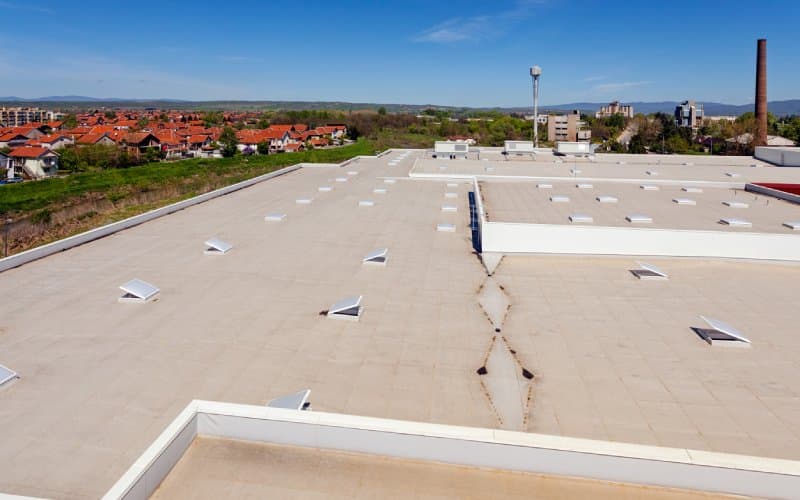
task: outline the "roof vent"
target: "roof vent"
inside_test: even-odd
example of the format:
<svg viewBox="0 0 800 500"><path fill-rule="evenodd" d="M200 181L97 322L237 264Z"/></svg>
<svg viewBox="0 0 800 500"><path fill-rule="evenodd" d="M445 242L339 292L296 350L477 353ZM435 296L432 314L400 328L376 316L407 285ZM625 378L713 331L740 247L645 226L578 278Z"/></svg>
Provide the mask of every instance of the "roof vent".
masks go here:
<svg viewBox="0 0 800 500"><path fill-rule="evenodd" d="M311 204L313 200L310 198L299 198L301 199L296 199L296 204L301 205L309 205Z"/></svg>
<svg viewBox="0 0 800 500"><path fill-rule="evenodd" d="M702 188L694 187L684 187L681 189L685 192L690 193L702 193L703 191L703 189Z"/></svg>
<svg viewBox="0 0 800 500"><path fill-rule="evenodd" d="M230 244L217 238L211 238L204 243L207 247L203 254L210 255L221 255L226 253L234 247Z"/></svg>
<svg viewBox="0 0 800 500"><path fill-rule="evenodd" d="M645 172L647 173L646 174L650 176L657 176L658 174L658 172L649 170Z"/></svg>
<svg viewBox="0 0 800 500"><path fill-rule="evenodd" d="M362 310L361 303L362 299L361 295L356 297L348 297L334 304L328 311L327 316L331 318L340 319L345 319L353 321L357 321L361 318Z"/></svg>
<svg viewBox="0 0 800 500"><path fill-rule="evenodd" d="M573 214L569 216L569 220L574 223L593 223L593 217L589 215L583 214Z"/></svg>
<svg viewBox="0 0 800 500"><path fill-rule="evenodd" d="M677 204L680 205L696 205L696 201L691 199L685 198L673 198L672 201Z"/></svg>
<svg viewBox="0 0 800 500"><path fill-rule="evenodd" d="M668 280L668 275L655 266L641 262L637 262L640 268L629 270L634 276L641 280Z"/></svg>
<svg viewBox="0 0 800 500"><path fill-rule="evenodd" d="M783 223L783 226L793 230L800 230L800 221L789 221Z"/></svg>
<svg viewBox="0 0 800 500"><path fill-rule="evenodd" d="M265 216L264 219L267 222L279 222L283 221L286 217L286 214L282 213L270 213Z"/></svg>
<svg viewBox="0 0 800 500"><path fill-rule="evenodd" d="M148 283L138 279L134 279L118 287L126 293L118 299L119 302L124 303L144 303L154 299L156 295L161 291L158 288Z"/></svg>
<svg viewBox="0 0 800 500"><path fill-rule="evenodd" d="M552 189L553 185L551 184L543 183L539 183L541 184L537 184L537 188L542 189Z"/></svg>
<svg viewBox="0 0 800 500"><path fill-rule="evenodd" d="M576 188L581 189L592 189L593 187L593 185L588 183L578 183L577 185L576 183Z"/></svg>
<svg viewBox="0 0 800 500"><path fill-rule="evenodd" d="M617 198L613 196L597 196L596 200L601 203L611 204L616 203L618 202L618 198Z"/></svg>
<svg viewBox="0 0 800 500"><path fill-rule="evenodd" d="M445 192L445 198L453 199L458 197L458 193L454 192Z"/></svg>
<svg viewBox="0 0 800 500"><path fill-rule="evenodd" d="M652 218L646 215L638 214L634 214L626 217L626 220L631 223L644 223L644 224L653 222Z"/></svg>
<svg viewBox="0 0 800 500"><path fill-rule="evenodd" d="M570 173L574 175L580 174L582 171L579 169L570 169Z"/></svg>
<svg viewBox="0 0 800 500"><path fill-rule="evenodd" d="M737 178L741 176L739 173L731 172L726 172L726 174L725 175L732 178Z"/></svg>
<svg viewBox="0 0 800 500"><path fill-rule="evenodd" d="M458 186L458 184L456 183L448 183L445 185L449 188L457 188Z"/></svg>
<svg viewBox="0 0 800 500"><path fill-rule="evenodd" d="M653 185L642 185L639 187L643 190L648 191L658 191L660 190L659 186Z"/></svg>
<svg viewBox="0 0 800 500"><path fill-rule="evenodd" d="M686 166L692 166L695 164L691 162L683 162L683 165Z"/></svg>
<svg viewBox="0 0 800 500"><path fill-rule="evenodd" d="M728 200L721 203L724 205L733 208L749 208L749 204L744 202Z"/></svg>
<svg viewBox="0 0 800 500"><path fill-rule="evenodd" d="M333 189L333 187L331 186L322 186L318 187L318 189L319 192L331 192Z"/></svg>
<svg viewBox="0 0 800 500"><path fill-rule="evenodd" d="M554 195L550 197L550 201L556 203L568 203L570 200L568 196L562 195Z"/></svg>
<svg viewBox="0 0 800 500"><path fill-rule="evenodd" d="M443 212L457 212L457 206L455 205L449 205L445 204L447 205L442 205L441 210Z"/></svg>
<svg viewBox="0 0 800 500"><path fill-rule="evenodd" d="M388 248L381 248L371 252L362 259L362 263L367 264L376 264L385 266L388 259Z"/></svg>
<svg viewBox="0 0 800 500"><path fill-rule="evenodd" d="M360 200L358 204L359 207L370 207L374 206L374 201L372 200Z"/></svg>
<svg viewBox="0 0 800 500"><path fill-rule="evenodd" d="M374 194L385 194L387 193L387 189L385 188L377 188L373 189L373 191Z"/></svg>
<svg viewBox="0 0 800 500"><path fill-rule="evenodd" d="M310 410L310 402L308 402L308 398L310 395L310 389L306 389L298 392L273 399L267 403L267 407L294 410Z"/></svg>
<svg viewBox="0 0 800 500"><path fill-rule="evenodd" d="M396 182L396 180L394 179L384 179L384 183L387 184L395 184Z"/></svg>
<svg viewBox="0 0 800 500"><path fill-rule="evenodd" d="M711 327L709 328L702 328L692 327L692 330L702 339L712 346L750 347L750 340L745 337L737 330L729 325L718 320L700 316L701 319Z"/></svg>
<svg viewBox="0 0 800 500"><path fill-rule="evenodd" d="M752 227L752 223L743 219L735 218L723 218L719 220L719 223L727 225L732 227L736 227L747 228Z"/></svg>
<svg viewBox="0 0 800 500"><path fill-rule="evenodd" d="M439 223L436 228L437 232L455 232L456 228L455 224L447 223Z"/></svg>
<svg viewBox="0 0 800 500"><path fill-rule="evenodd" d="M623 165L627 163L624 161L618 161L617 164L619 165Z"/></svg>
<svg viewBox="0 0 800 500"><path fill-rule="evenodd" d="M349 176L354 176L358 175L359 172L357 171L351 171L353 170L347 172L348 177Z"/></svg>
<svg viewBox="0 0 800 500"><path fill-rule="evenodd" d="M14 371L0 364L0 387L7 383L19 377L19 375Z"/></svg>
<svg viewBox="0 0 800 500"><path fill-rule="evenodd" d="M343 183L348 181L348 178L346 177L336 177L335 180L336 182Z"/></svg>

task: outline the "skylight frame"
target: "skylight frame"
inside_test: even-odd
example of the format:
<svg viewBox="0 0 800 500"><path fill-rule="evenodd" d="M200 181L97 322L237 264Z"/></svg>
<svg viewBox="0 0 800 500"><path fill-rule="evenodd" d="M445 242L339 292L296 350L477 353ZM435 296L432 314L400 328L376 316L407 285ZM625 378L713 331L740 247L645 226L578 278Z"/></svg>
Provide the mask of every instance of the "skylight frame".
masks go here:
<svg viewBox="0 0 800 500"><path fill-rule="evenodd" d="M724 217L719 220L719 223L732 227L743 228L748 228L752 227L752 223L744 219L733 217Z"/></svg>
<svg viewBox="0 0 800 500"><path fill-rule="evenodd" d="M207 247L203 254L210 255L223 255L230 251L233 247L233 245L218 238L214 237L204 242Z"/></svg>
<svg viewBox="0 0 800 500"><path fill-rule="evenodd" d="M563 195L554 195L549 198L552 203L568 203L571 201L570 200L569 196Z"/></svg>
<svg viewBox="0 0 800 500"><path fill-rule="evenodd" d="M722 201L722 204L731 208L738 208L742 209L749 208L749 204L748 203L736 200L724 200L726 201Z"/></svg>
<svg viewBox="0 0 800 500"><path fill-rule="evenodd" d="M311 391L309 388L301 391L276 398L269 401L266 406L270 408L276 408L290 410L307 410L309 407L308 399Z"/></svg>
<svg viewBox="0 0 800 500"><path fill-rule="evenodd" d="M589 183L578 183L574 186L578 189L593 189L593 184Z"/></svg>
<svg viewBox="0 0 800 500"><path fill-rule="evenodd" d="M122 303L145 303L154 300L160 293L160 289L149 283L137 278L135 278L119 286L119 287L125 294L117 299Z"/></svg>
<svg viewBox="0 0 800 500"><path fill-rule="evenodd" d="M593 224L593 216L586 214L571 214L568 218L572 223L585 224Z"/></svg>
<svg viewBox="0 0 800 500"><path fill-rule="evenodd" d="M458 193L456 192L445 192L444 197L448 199L454 199L458 198Z"/></svg>
<svg viewBox="0 0 800 500"><path fill-rule="evenodd" d="M309 205L313 203L313 198L299 198L294 201L298 205Z"/></svg>
<svg viewBox="0 0 800 500"><path fill-rule="evenodd" d="M365 256L362 260L363 264L375 265L386 266L388 259L388 248L380 248L375 250L374 250Z"/></svg>
<svg viewBox="0 0 800 500"><path fill-rule="evenodd" d="M20 378L19 374L15 371L9 368L4 365L0 364L0 388L13 380Z"/></svg>
<svg viewBox="0 0 800 500"><path fill-rule="evenodd" d="M607 195L602 195L597 197L596 196L596 201L602 204L615 204L619 202L618 198L613 196Z"/></svg>
<svg viewBox="0 0 800 500"><path fill-rule="evenodd" d="M712 346L716 345L730 347L751 347L751 341L736 329L728 324L721 321L703 316L699 317L711 328L693 328L696 334L703 340Z"/></svg>
<svg viewBox="0 0 800 500"><path fill-rule="evenodd" d="M361 207L373 207L375 204L376 203L372 200L361 200L358 202L358 206Z"/></svg>
<svg viewBox="0 0 800 500"><path fill-rule="evenodd" d="M653 222L652 217L642 214L632 214L625 217L626 221L633 224L649 224Z"/></svg>
<svg viewBox="0 0 800 500"><path fill-rule="evenodd" d="M270 213L264 216L265 223L266 222L281 222L286 218L286 214L284 213Z"/></svg>
<svg viewBox="0 0 800 500"><path fill-rule="evenodd" d="M641 187L639 188L645 191L660 191L660 187L656 185L652 185L644 184L639 186Z"/></svg>
<svg viewBox="0 0 800 500"><path fill-rule="evenodd" d="M455 224L449 223L438 223L436 227L437 232L448 232L452 233L456 232L456 228Z"/></svg>
<svg viewBox="0 0 800 500"><path fill-rule="evenodd" d="M353 321L358 321L363 313L362 300L364 296L358 296L346 297L333 304L327 312L327 317L335 319L341 319Z"/></svg>
<svg viewBox="0 0 800 500"><path fill-rule="evenodd" d="M456 213L457 211L457 205L453 205L445 204L441 206L441 210L442 212L451 213Z"/></svg>
<svg viewBox="0 0 800 500"><path fill-rule="evenodd" d="M680 205L694 206L697 204L695 200L687 198L673 198L672 200L675 204Z"/></svg>
<svg viewBox="0 0 800 500"><path fill-rule="evenodd" d="M703 189L698 187L694 187L688 186L690 187L682 187L682 191L689 193L703 193Z"/></svg>
<svg viewBox="0 0 800 500"><path fill-rule="evenodd" d="M669 275L654 265L642 262L637 262L638 269L629 270L630 273L640 280L669 280Z"/></svg>

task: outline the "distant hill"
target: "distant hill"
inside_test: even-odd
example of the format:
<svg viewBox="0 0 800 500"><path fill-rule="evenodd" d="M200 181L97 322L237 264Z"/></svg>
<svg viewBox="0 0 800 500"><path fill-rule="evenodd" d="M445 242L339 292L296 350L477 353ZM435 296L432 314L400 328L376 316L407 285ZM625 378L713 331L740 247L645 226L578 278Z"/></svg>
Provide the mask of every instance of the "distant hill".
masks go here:
<svg viewBox="0 0 800 500"><path fill-rule="evenodd" d="M391 112L418 113L427 108L434 108L461 113L492 110L525 114L530 114L531 107L468 107L442 106L431 104L401 104L331 101L191 101L175 99L145 99L99 98L84 96L50 96L35 98L22 98L14 96L0 97L0 104L23 105L41 105L46 103L53 107L81 109L101 107L196 109L218 110L223 109L254 110L356 110L385 108ZM754 104L734 105L712 102L702 102L706 114L713 116L728 115L737 116L754 109ZM586 113L593 113L608 103L594 102L576 102L541 106L542 112L578 109ZM634 106L634 112L648 114L657 112L672 113L678 101L664 101L660 102L625 102ZM800 115L800 99L773 101L768 104L769 111L778 116L791 115Z"/></svg>

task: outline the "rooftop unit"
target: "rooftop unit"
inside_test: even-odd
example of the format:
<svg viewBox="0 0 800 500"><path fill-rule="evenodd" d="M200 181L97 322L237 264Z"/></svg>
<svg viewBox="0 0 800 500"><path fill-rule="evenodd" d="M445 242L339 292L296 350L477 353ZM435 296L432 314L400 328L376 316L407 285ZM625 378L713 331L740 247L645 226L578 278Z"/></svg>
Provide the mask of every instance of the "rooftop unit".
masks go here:
<svg viewBox="0 0 800 500"><path fill-rule="evenodd" d="M733 227L748 228L752 227L752 223L746 220L737 218L723 218L719 220L719 223Z"/></svg>
<svg viewBox="0 0 800 500"><path fill-rule="evenodd" d="M381 248L375 250L371 252L362 259L362 264L372 264L381 265L385 266L387 262L388 258L388 248Z"/></svg>
<svg viewBox="0 0 800 500"><path fill-rule="evenodd" d="M618 198L611 196L604 195L603 196L599 196L595 199L600 203L607 204L613 204L618 203Z"/></svg>
<svg viewBox="0 0 800 500"><path fill-rule="evenodd" d="M267 222L279 222L283 221L286 217L286 214L282 213L270 213L265 216L264 219Z"/></svg>
<svg viewBox="0 0 800 500"><path fill-rule="evenodd" d="M310 410L310 403L308 399L310 395L310 389L306 389L301 391L273 399L267 403L266 407L294 410Z"/></svg>
<svg viewBox="0 0 800 500"><path fill-rule="evenodd" d="M626 217L626 220L631 223L636 223L643 224L652 223L653 219L649 216L641 214L633 214Z"/></svg>
<svg viewBox="0 0 800 500"><path fill-rule="evenodd" d="M741 347L750 347L751 341L745 337L737 330L731 326L721 321L701 316L699 317L711 328L692 328L699 337L712 346Z"/></svg>
<svg viewBox="0 0 800 500"><path fill-rule="evenodd" d="M668 280L668 275L653 265L641 262L638 262L639 268L631 270L630 271L635 277L641 280Z"/></svg>
<svg viewBox="0 0 800 500"><path fill-rule="evenodd" d="M589 215L583 214L573 214L569 216L569 220L574 223L589 223L589 224L593 223L593 217Z"/></svg>
<svg viewBox="0 0 800 500"><path fill-rule="evenodd" d="M203 254L210 255L222 255L226 253L234 247L230 244L217 238L211 238L204 243L207 247Z"/></svg>
<svg viewBox="0 0 800 500"><path fill-rule="evenodd" d="M673 198L672 201L677 204L680 205L696 205L696 201L692 199L684 198Z"/></svg>
<svg viewBox="0 0 800 500"><path fill-rule="evenodd" d="M361 306L362 296L355 296L342 299L331 306L327 313L327 317L337 319L343 319L353 321L358 321L362 314L362 308Z"/></svg>
<svg viewBox="0 0 800 500"><path fill-rule="evenodd" d="M144 303L153 300L160 291L158 288L151 284L139 279L134 279L127 282L119 287L125 293L117 300L122 303Z"/></svg>
<svg viewBox="0 0 800 500"><path fill-rule="evenodd" d="M439 223L436 227L437 232L455 232L456 228L455 224L447 223Z"/></svg>
<svg viewBox="0 0 800 500"><path fill-rule="evenodd" d="M550 197L550 201L554 203L567 203L571 200L568 196L562 195L554 195Z"/></svg>

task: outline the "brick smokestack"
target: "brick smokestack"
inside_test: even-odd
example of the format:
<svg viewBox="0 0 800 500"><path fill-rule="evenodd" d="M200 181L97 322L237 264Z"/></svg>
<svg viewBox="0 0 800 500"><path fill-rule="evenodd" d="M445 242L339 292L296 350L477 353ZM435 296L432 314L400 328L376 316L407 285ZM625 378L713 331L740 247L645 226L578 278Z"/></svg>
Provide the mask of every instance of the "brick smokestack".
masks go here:
<svg viewBox="0 0 800 500"><path fill-rule="evenodd" d="M767 132L768 128L767 113L767 43L766 39L759 39L757 43L756 91L755 100L755 110L756 126L754 142L754 146L763 146L767 145Z"/></svg>

